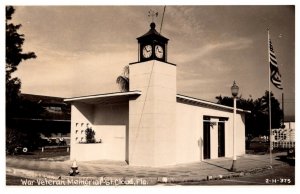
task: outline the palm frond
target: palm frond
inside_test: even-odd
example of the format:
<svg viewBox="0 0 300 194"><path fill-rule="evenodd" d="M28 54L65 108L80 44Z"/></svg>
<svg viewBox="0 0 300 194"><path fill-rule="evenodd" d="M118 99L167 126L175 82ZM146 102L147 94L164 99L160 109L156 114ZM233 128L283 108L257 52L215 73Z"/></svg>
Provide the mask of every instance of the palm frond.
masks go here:
<svg viewBox="0 0 300 194"><path fill-rule="evenodd" d="M118 76L116 80L116 82L119 86L119 87L122 92L126 92L129 91L129 67L128 65L123 68L123 72L122 75Z"/></svg>
<svg viewBox="0 0 300 194"><path fill-rule="evenodd" d="M129 78L124 76L118 76L116 80L116 82L119 86L119 87L122 92L126 92L129 91Z"/></svg>

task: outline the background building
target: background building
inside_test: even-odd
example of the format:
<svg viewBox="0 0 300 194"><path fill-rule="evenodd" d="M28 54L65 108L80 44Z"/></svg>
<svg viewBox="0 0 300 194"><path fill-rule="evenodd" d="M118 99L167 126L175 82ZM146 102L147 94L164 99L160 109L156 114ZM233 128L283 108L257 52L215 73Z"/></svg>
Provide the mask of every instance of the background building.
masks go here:
<svg viewBox="0 0 300 194"><path fill-rule="evenodd" d="M63 98L57 97L36 95L30 94L21 94L20 97L21 101L19 109L19 113L13 118L7 118L6 123L7 128L14 128L26 135L27 134L35 133L40 135L43 138L47 138L54 139L63 137L68 145L70 142L70 109L71 111L70 104L63 101Z"/></svg>

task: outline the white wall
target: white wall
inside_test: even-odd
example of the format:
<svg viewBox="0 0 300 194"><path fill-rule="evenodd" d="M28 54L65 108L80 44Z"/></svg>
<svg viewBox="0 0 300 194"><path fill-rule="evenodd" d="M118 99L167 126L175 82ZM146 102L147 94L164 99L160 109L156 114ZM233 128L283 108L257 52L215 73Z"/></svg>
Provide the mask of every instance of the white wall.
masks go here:
<svg viewBox="0 0 300 194"><path fill-rule="evenodd" d="M284 122L285 128L286 129L295 129L295 122Z"/></svg>
<svg viewBox="0 0 300 194"><path fill-rule="evenodd" d="M128 102L125 102L112 105L99 105L95 106L94 119L94 125L95 131L97 136L102 139L103 151L103 158L107 159L120 160L122 161L127 160L128 162L128 147L126 147L126 142L128 142L128 128L129 116L128 118L129 107Z"/></svg>
<svg viewBox="0 0 300 194"><path fill-rule="evenodd" d="M225 157L232 157L233 151L233 145L232 141L233 133L233 122L232 124L233 117L233 113L229 111L218 110L211 108L203 107L181 103L177 103L177 125L176 134L177 150L176 148L177 155L176 159L177 163L181 163L196 162L203 160L203 116L227 117L229 121L225 121ZM237 114L236 122L237 130L237 155L241 155L245 154L245 127L243 118L245 114ZM218 158L218 125L214 125L210 130L211 138L211 159ZM217 121L218 119L212 117L211 121Z"/></svg>
<svg viewBox="0 0 300 194"><path fill-rule="evenodd" d="M126 142L128 142L128 102L122 104L114 105L91 105L75 102L72 106L72 112L71 121L72 125L71 130L71 159L74 160L75 159L79 161L100 160L104 159L111 160L118 160L123 161L127 159L128 147L126 147ZM95 137L96 141L102 140L102 143L84 144L78 142L80 141L76 141L76 137L80 136L80 140L83 136L83 142L85 139L85 134L84 132L88 124L95 132ZM76 130L81 132L80 133L76 133Z"/></svg>
<svg viewBox="0 0 300 194"><path fill-rule="evenodd" d="M81 141L85 141L85 134L84 132L87 127L87 126L92 127L93 117L93 112L94 110L92 105L88 105L78 102L74 102L71 106L71 136L70 145L71 149L70 154L70 159L72 160L76 159L77 160L81 160L87 157L85 156L84 156L82 151L79 146L79 142Z"/></svg>
<svg viewBox="0 0 300 194"><path fill-rule="evenodd" d="M159 166L175 164L176 160L176 142L175 138L176 122L176 66L170 64L157 61L149 61L130 65L130 90L141 90L143 94L136 99L130 100L129 105L129 123L130 127L129 138L129 165L148 166Z"/></svg>
<svg viewBox="0 0 300 194"><path fill-rule="evenodd" d="M237 132L237 138L236 143L237 141L237 147L236 152L237 150L237 155L244 155L246 152L245 145L246 147L245 142L246 141L245 139L246 135L245 130L245 115L243 114L237 114L236 120Z"/></svg>
<svg viewBox="0 0 300 194"><path fill-rule="evenodd" d="M177 102L177 118L176 139L177 145L176 154L177 158L176 159L177 163L183 163L196 161L200 161L202 152L201 147L202 141L203 141L202 137L203 129L203 117L198 116L200 113L192 114L192 111L198 110L192 106L188 106Z"/></svg>

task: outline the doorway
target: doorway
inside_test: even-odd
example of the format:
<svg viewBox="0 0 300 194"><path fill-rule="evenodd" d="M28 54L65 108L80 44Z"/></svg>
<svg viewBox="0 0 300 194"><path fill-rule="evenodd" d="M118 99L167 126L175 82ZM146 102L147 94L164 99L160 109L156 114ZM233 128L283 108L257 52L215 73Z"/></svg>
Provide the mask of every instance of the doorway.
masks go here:
<svg viewBox="0 0 300 194"><path fill-rule="evenodd" d="M225 123L223 122L218 122L218 157L224 157L225 155Z"/></svg>
<svg viewBox="0 0 300 194"><path fill-rule="evenodd" d="M210 122L203 122L203 155L204 159L210 159L211 155L210 150L211 150L210 141Z"/></svg>

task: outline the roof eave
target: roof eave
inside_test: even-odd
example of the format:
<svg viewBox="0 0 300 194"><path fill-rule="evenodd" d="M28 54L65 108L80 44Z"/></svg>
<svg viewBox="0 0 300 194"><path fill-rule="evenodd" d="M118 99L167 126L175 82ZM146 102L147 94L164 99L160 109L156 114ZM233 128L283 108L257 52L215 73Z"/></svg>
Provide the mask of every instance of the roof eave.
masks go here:
<svg viewBox="0 0 300 194"><path fill-rule="evenodd" d="M178 94L177 93L176 97L185 100L198 103L201 104L203 104L216 107L216 108L220 108L229 110L233 110L235 108L227 106L211 102L195 98L182 95ZM248 110L238 109L237 110L238 112L249 113L250 113L252 112Z"/></svg>
<svg viewBox="0 0 300 194"><path fill-rule="evenodd" d="M142 94L142 92L137 90L135 91L123 92L109 93L99 94L86 96L82 96L69 98L64 99L65 102L72 102L76 101L92 99L108 97L126 96L131 96L138 95L138 96Z"/></svg>

